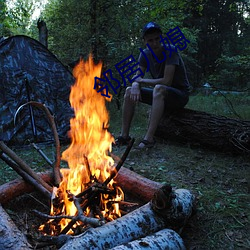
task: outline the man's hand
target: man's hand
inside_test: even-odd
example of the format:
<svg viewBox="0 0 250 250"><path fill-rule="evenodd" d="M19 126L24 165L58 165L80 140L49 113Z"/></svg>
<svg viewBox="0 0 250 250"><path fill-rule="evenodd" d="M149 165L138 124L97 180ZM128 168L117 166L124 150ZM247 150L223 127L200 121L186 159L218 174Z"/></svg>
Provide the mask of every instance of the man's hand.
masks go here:
<svg viewBox="0 0 250 250"><path fill-rule="evenodd" d="M133 102L138 102L140 99L140 87L138 82L135 82L132 84L130 96L131 100L135 101Z"/></svg>

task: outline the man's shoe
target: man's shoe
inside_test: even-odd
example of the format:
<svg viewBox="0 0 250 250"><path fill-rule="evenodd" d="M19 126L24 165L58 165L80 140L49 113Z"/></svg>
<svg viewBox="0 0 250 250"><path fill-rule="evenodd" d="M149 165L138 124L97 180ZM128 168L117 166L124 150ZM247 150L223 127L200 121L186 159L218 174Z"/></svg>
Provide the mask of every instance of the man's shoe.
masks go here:
<svg viewBox="0 0 250 250"><path fill-rule="evenodd" d="M155 144L155 140L152 142L149 141L144 139L145 140L142 140L136 148L138 149L153 148Z"/></svg>
<svg viewBox="0 0 250 250"><path fill-rule="evenodd" d="M131 140L131 137L129 136L126 138L125 138L121 136L120 136L116 138L114 146L119 146L117 147L123 146L127 146Z"/></svg>

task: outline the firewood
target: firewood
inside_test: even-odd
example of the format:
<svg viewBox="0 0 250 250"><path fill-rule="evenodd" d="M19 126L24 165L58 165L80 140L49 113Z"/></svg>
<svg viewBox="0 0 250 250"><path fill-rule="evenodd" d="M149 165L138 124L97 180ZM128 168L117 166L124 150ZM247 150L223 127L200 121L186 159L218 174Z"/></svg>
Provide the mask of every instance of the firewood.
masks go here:
<svg viewBox="0 0 250 250"><path fill-rule="evenodd" d="M129 194L133 196L137 199L144 203L145 203L149 202L152 198L154 194L162 185L161 183L153 181L140 175L139 174L124 167L122 167L115 178L113 179L117 182L124 192ZM126 201L126 196L125 199Z"/></svg>
<svg viewBox="0 0 250 250"><path fill-rule="evenodd" d="M174 230L168 229L164 229L155 233L140 239L123 244L115 247L110 250L146 250L144 249L151 250L167 250L165 249L172 250L184 250L186 249L183 241L179 234L177 234Z"/></svg>
<svg viewBox="0 0 250 250"><path fill-rule="evenodd" d="M33 178L39 183L46 189L51 193L52 191L52 187L45 182L37 176L37 174L29 167L27 163L23 161L20 157L17 156L15 152L10 149L3 141L0 141L0 148L5 154L19 165L22 169L24 171Z"/></svg>
<svg viewBox="0 0 250 250"><path fill-rule="evenodd" d="M91 228L84 233L69 240L63 246L60 250L77 249L108 249L116 246L120 244L124 244L156 232L165 228L173 226L173 227L182 226L186 223L187 219L191 216L195 198L190 191L183 189L172 192L171 188L167 189L164 187L159 190L160 194L156 194L151 202L148 203L130 213L124 216L97 228ZM178 225L173 225L176 221Z"/></svg>
<svg viewBox="0 0 250 250"><path fill-rule="evenodd" d="M26 182L30 184L40 192L46 197L49 199L50 199L51 195L51 193L38 182L28 174L14 162L10 159L3 153L0 153L0 158L4 161L22 177Z"/></svg>
<svg viewBox="0 0 250 250"><path fill-rule="evenodd" d="M0 204L0 249L11 250L25 250L32 249L32 248L25 237L18 229L9 216L5 211Z"/></svg>
<svg viewBox="0 0 250 250"><path fill-rule="evenodd" d="M30 184L21 179L16 179L12 181L11 181L0 186L0 204L5 204L9 202L11 200L15 198L24 194L25 193L29 193L34 191L34 186L33 186ZM42 173L37 173L38 177L48 183L50 183L52 180L53 182L53 177L52 172L44 172Z"/></svg>
<svg viewBox="0 0 250 250"><path fill-rule="evenodd" d="M146 178L126 168L122 167L121 168L114 180L117 182L124 192L134 196L136 198L142 202L145 203L149 202L152 198L156 190L163 185L159 183ZM0 186L0 204L4 204L13 199L25 193L34 191L34 189L31 185L20 179L17 179L5 184ZM48 183L53 182L53 178L52 173L50 171L38 174L39 178L43 180Z"/></svg>

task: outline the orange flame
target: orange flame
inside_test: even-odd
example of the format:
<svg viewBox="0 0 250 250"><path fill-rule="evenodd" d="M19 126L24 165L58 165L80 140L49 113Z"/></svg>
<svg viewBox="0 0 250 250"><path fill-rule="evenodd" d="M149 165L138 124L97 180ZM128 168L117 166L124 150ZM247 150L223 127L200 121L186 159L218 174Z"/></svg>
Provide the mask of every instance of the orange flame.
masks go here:
<svg viewBox="0 0 250 250"><path fill-rule="evenodd" d="M109 176L114 167L114 160L108 155L111 151L112 143L114 139L108 131L109 121L109 115L105 105L105 98L93 88L94 86L94 77L100 77L102 65L101 63L95 65L91 56L86 62L80 60L79 64L74 68L73 73L76 80L74 85L72 86L70 96L70 102L73 109L74 109L75 115L70 121L71 129L69 133L72 141L71 145L62 154L62 159L68 162L70 171L62 171L63 176L63 180L60 185L59 189L63 194L63 199L65 206L60 213L73 216L78 212L73 202L68 201L67 189L73 194L76 195L85 190L93 178L102 184ZM123 200L123 194L122 190L118 189L118 195L113 199ZM101 213L105 214L106 207L105 194L101 198L104 209ZM113 213L120 215L119 208L116 203L113 207L115 211ZM68 220L62 220L61 230L68 224ZM109 187L114 183L111 180ZM55 214L55 211L50 214Z"/></svg>

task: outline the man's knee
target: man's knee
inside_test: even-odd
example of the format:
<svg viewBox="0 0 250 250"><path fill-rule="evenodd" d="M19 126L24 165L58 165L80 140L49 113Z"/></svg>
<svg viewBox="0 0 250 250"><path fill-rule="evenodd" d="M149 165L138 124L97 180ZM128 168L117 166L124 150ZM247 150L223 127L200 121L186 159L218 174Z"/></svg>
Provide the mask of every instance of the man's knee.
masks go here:
<svg viewBox="0 0 250 250"><path fill-rule="evenodd" d="M158 84L156 85L155 85L153 93L154 98L155 97L162 97L160 96L164 97L167 91L165 87L165 86Z"/></svg>
<svg viewBox="0 0 250 250"><path fill-rule="evenodd" d="M131 91L131 87L127 87L125 91L124 98L130 98Z"/></svg>

